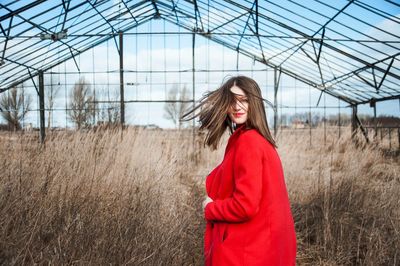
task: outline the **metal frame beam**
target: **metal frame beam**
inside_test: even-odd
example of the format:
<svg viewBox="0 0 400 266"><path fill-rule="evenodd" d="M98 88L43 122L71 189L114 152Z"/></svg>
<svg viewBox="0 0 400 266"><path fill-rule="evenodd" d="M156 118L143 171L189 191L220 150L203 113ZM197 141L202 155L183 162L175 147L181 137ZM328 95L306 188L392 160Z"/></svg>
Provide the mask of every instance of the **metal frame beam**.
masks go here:
<svg viewBox="0 0 400 266"><path fill-rule="evenodd" d="M101 12L99 12L95 5L91 3L91 0L88 1L88 2L93 8L101 17L110 27L112 32L114 33L118 33L117 32L110 22L103 16ZM114 34L113 36L114 42L118 51L120 52L118 46L115 36Z"/></svg>
<svg viewBox="0 0 400 266"><path fill-rule="evenodd" d="M119 52L120 78L120 114L121 112L120 121L122 127L123 127L125 123L125 115L124 96L124 74L123 55L123 32L120 31L119 34Z"/></svg>
<svg viewBox="0 0 400 266"><path fill-rule="evenodd" d="M314 37L322 30L324 30L327 25L332 21L348 7L354 0L349 0L349 2L338 12L332 17L321 27L310 37ZM281 66L283 64L294 54L308 42L308 40L306 40L291 54L284 60L281 62ZM324 44L321 41L320 45Z"/></svg>
<svg viewBox="0 0 400 266"><path fill-rule="evenodd" d="M158 7L155 1L156 0L151 0L151 2L153 6L156 11L155 17L158 18L162 17L161 16L160 12L159 11Z"/></svg>
<svg viewBox="0 0 400 266"><path fill-rule="evenodd" d="M13 18L14 17L11 17L9 22L9 26L7 32L5 32L5 31L1 25L1 23L0 22L0 27L2 32L6 38L6 42L5 40L3 51L0 60L0 66L4 64L4 60L5 54L7 47L8 41L10 38L10 34Z"/></svg>
<svg viewBox="0 0 400 266"><path fill-rule="evenodd" d="M197 4L197 0L193 0L194 6L195 17L196 27L195 31L199 31L204 32L204 26L202 21L200 12ZM200 20L201 28L199 28L198 24L198 20L199 22Z"/></svg>
<svg viewBox="0 0 400 266"><path fill-rule="evenodd" d="M399 54L389 56L381 62L390 58L392 60L383 66L378 66L379 60L372 64L366 61L373 57L360 53L353 53L339 48L345 48L344 44L340 46L339 44L329 44L332 40L325 36L325 27L341 13L347 14L349 13L344 11L347 6L351 4L355 0L351 0L341 9L335 8L327 4L326 6L338 11L333 17L324 16L329 20L324 24L315 22L321 28L317 31L313 30L314 34L312 35L305 34L307 27L303 30L296 30L298 24L291 24L293 21L289 19L289 23L282 23L279 18L277 19L273 16L268 16L262 5L260 7L258 0L247 0L245 3L228 0L218 3L218 7L228 6L232 6L232 13L240 15L227 22L217 18L213 18L214 24L218 25L218 20L222 22L212 30L223 27L232 22L231 27L225 27L234 30L238 28L237 24L246 22L244 16L249 14L243 32L239 34L240 38L238 45L235 50L234 44L230 43L233 38L219 38L217 33L211 34L211 32L203 34L203 27L201 17L201 13L206 12L203 10L208 10L206 1L198 0L186 1L193 4L193 6L183 2L179 3L179 8L177 3L172 0L163 2L155 0L147 1L146 7L147 13L151 13L155 10L154 18L160 17L160 10L164 14L166 14L165 18L167 22L172 17L176 17L176 24L181 27L188 29L192 35L194 31L212 40L266 65L275 68L280 67L275 63L268 62L272 58L266 59L271 53L266 50L266 55L262 49L271 43L261 38L268 35L263 34L263 27L269 25L276 26L273 30L283 34L292 34L300 36L269 36L272 38L280 38L284 41L274 41L272 49L280 44L289 43L286 39L297 39L302 41L293 47L289 47L286 51L292 54L285 58L281 64L285 63L285 68L280 68L280 73L286 74L311 86L320 90L322 95L324 91L333 96L351 104L359 103L371 98L380 96L375 94L379 92L385 98L398 96L392 95L399 92L390 86L397 85L393 79L400 80L399 69L394 61ZM96 20L98 15L111 27L113 33L106 35L102 38L100 37L94 41L88 36L86 45L81 45L82 49L78 50L78 43L74 44L69 39L67 43L60 42L60 47L65 45L69 48L64 50L69 50L70 56L63 54L60 60L51 61L56 63L51 65L51 67L55 66L68 59L73 58L79 70L79 66L76 63L74 56L83 52L111 38L116 42L116 34L115 30L116 24L111 20L119 18L123 14L131 13L131 18L120 18L126 21L131 21L136 19L134 15L136 13L129 8L125 0L122 1L126 9L120 14L114 16L115 12L109 16L102 16L98 8L106 2L100 1L101 2L88 0L77 5L89 3L88 8L92 7L96 12L90 11L95 14L97 11ZM305 55L317 64L320 78L321 78L321 84L318 84L318 78L315 79L314 71L306 71L304 63L300 69L293 68L301 60L295 57L288 62L287 61L295 52L300 50L303 51ZM33 21L36 16L26 19L20 16L20 13L29 8L39 4L45 0L37 1L14 11L9 9L10 13L5 16L0 17L0 21L8 18L12 18L17 15L24 21L16 24L29 23L34 28L38 28L43 31L50 32L50 30L42 28ZM64 28L66 23L70 18L70 16L66 17L71 10L77 7L73 6L69 10L70 0L61 0L59 4L52 6L50 10L54 10L62 5L65 11L60 14L60 24ZM332 79L330 75L326 74L329 69L332 69L329 64L324 61L320 60L321 55L336 55L340 58L339 63L332 62L333 66L342 71L335 69L336 73L332 75L342 75ZM5 46L2 57L5 58L4 54L7 47L7 41L10 35L11 28L17 27L13 25L8 28L1 28L3 33L6 37ZM382 43L391 47L393 42L380 41L368 35L362 35L371 39L364 42ZM357 76L364 82L376 90L368 88L364 91L352 86L361 84ZM14 59L24 53L18 53L13 60L8 60L8 62L14 62L18 65L28 67L26 62ZM256 37L258 41L258 48L255 41L253 46L247 39L243 40L244 36ZM360 73L368 69L371 68L372 73L372 77L366 77ZM12 67L12 74L16 69L11 63L6 63L7 71ZM32 69L40 65L37 61L41 58L36 56L37 60L32 63ZM139 26L138 20L134 25L127 23L127 28ZM352 59L342 67L340 66L340 62L344 62L348 59ZM183 15L182 23L179 23L179 19L178 12ZM194 24L191 19L196 20L196 25L194 29L189 27ZM8 85L18 78L10 78L7 83ZM324 75L329 75L330 81L324 81ZM322 29L322 38L315 37ZM248 26L252 34L245 34ZM346 41L360 42L365 40L343 40ZM353 77L347 82L339 83L350 77ZM364 66L360 69L357 62L362 63ZM342 84L349 88L340 90ZM19 80L14 82L20 83L23 78L22 74ZM308 41L311 41L312 49L309 44L304 47ZM202 29L199 31L199 21L201 24ZM377 75L379 70L384 75ZM253 23L248 22L251 16ZM344 23L338 20L337 22L341 25ZM53 54L48 58L55 58ZM343 72L353 70L347 74ZM248 13L241 14L242 10ZM16 34L20 37L23 37L22 34ZM48 21L58 17L54 16ZM233 36L235 33L225 35ZM259 48L261 52L261 57L258 51ZM310 11L318 14L318 11ZM312 17L308 21L313 22ZM103 23L101 27L107 27ZM140 7L136 4L131 6ZM369 26L375 28L373 24ZM357 28L353 30L357 33ZM368 46L372 50L377 50ZM314 56L311 55L313 49ZM100 23L101 19L96 21ZM324 48L324 54L321 53ZM140 4L146 3L141 1ZM369 21L363 22L368 24ZM222 32L220 35L225 36ZM329 26L327 29L331 31ZM8 35L4 34L8 31ZM42 69L50 69L46 67ZM172 7L169 6L172 2ZM151 7L153 4L154 10ZM44 49L44 46L39 49ZM380 76L383 77L379 80ZM62 18L64 15L64 21ZM358 68L354 70L351 69Z"/></svg>
<svg viewBox="0 0 400 266"><path fill-rule="evenodd" d="M390 59L392 59L392 60L398 56L400 56L400 52L397 53L393 55L374 62L375 63L369 63L366 65L357 69L342 75L330 80L326 81L326 83L334 82L331 86L332 86L345 80L357 74L370 68L372 68L377 69L376 65ZM382 71L382 73L386 73L395 78L400 80L400 76L397 75L388 71L389 68L386 69ZM374 85L371 86L374 87ZM385 77L386 79L386 74Z"/></svg>
<svg viewBox="0 0 400 266"><path fill-rule="evenodd" d="M29 57L31 54L35 53L35 51L46 48L48 46L47 44L38 49L33 50L30 52L26 54L24 54L20 57L17 59L25 58ZM84 3L80 3L76 6L71 7L70 10L70 11L75 9L81 6L87 2L82 2ZM146 2L144 1L143 1L139 3L135 3L132 7L137 7ZM117 16L112 17L110 20L116 19L118 16L123 15L127 13L127 11L123 12ZM73 20L77 19L78 16L79 18L79 14L78 14L75 16L70 18L69 20ZM52 48L55 50L63 46L61 45ZM105 35L109 37L109 39L113 36L114 36L118 33L115 33L111 36L107 35ZM40 56L38 56L34 58L30 58L30 62L38 57ZM91 38L89 37L84 40L79 43L81 43ZM101 20L105 21L101 18L97 21L100 22ZM105 23L100 26L103 26L107 24L106 22L105 22ZM79 52L81 51L77 50L77 54L81 53ZM34 44L35 45L41 42L41 41L38 42ZM72 40L72 41L77 39L77 37L73 39ZM48 20L43 23L46 23L50 20ZM58 27L60 24L55 25ZM56 7L60 7L62 5L60 5ZM90 17L90 18L94 17L94 15ZM70 57L66 58L69 59L70 59ZM87 31L90 32L90 31L91 30ZM60 58L59 55L58 58ZM48 11L51 9L47 10ZM17 26L19 25L18 23ZM93 42L96 43L98 42Z"/></svg>
<svg viewBox="0 0 400 266"><path fill-rule="evenodd" d="M278 136L277 135L278 129L278 105L277 94L278 92L281 75L281 71L279 68L279 75L278 72L278 68L275 67L274 70L274 109L273 107L274 113L274 137Z"/></svg>
<svg viewBox="0 0 400 266"><path fill-rule="evenodd" d="M65 10L63 22L62 26L61 31L63 31L65 27L65 24L67 16L69 10L70 2L72 0L62 0L64 10ZM67 1L67 4L64 2Z"/></svg>
<svg viewBox="0 0 400 266"><path fill-rule="evenodd" d="M43 71L39 71L38 75L39 83L39 98L40 118L40 142L43 144L45 140L45 113L44 94L44 82Z"/></svg>
<svg viewBox="0 0 400 266"><path fill-rule="evenodd" d="M75 53L75 56L80 54L104 42L112 38L103 38L96 42ZM30 77L26 77L22 79L14 82L7 87L5 88L0 88L0 93L1 93L11 88L16 85L24 82L30 79ZM68 60L72 58L73 58L73 53L72 55L65 58L64 60L56 62L53 64L48 66L43 69L44 72ZM132 26L128 27L122 30L125 31L130 30L130 29L138 26L148 21L151 18L147 18L139 22L139 24L136 24ZM32 67L28 67L30 68L38 71L40 70ZM32 75L36 76L38 74L37 72ZM12 61L14 63L19 64L16 62ZM10 61L12 60L6 59Z"/></svg>
<svg viewBox="0 0 400 266"><path fill-rule="evenodd" d="M259 13L259 16L266 20L278 25L286 29L304 37L308 39L313 39L313 37L306 34L294 28L280 22L261 13ZM324 46L347 57L352 59L367 66L367 67L371 64L366 61L351 54L340 49L325 42ZM232 4L245 10L249 12L253 12L252 10L238 3L231 0L224 0L224 1ZM390 72L387 74L400 80L400 76L394 74L394 73ZM386 70L374 65L373 67L377 70L384 73ZM321 40L319 40L315 39L316 42L321 42ZM268 62L271 59L267 59Z"/></svg>
<svg viewBox="0 0 400 266"><path fill-rule="evenodd" d="M18 9L13 11L11 10L9 10L9 13L5 15L1 16L0 17L0 22L4 20L19 14L20 13L25 11L42 3L48 0L36 0L29 4L25 5L22 7Z"/></svg>
<svg viewBox="0 0 400 266"><path fill-rule="evenodd" d="M132 12L130 10L124 0L121 0L121 1L129 13L133 20L137 23L137 21L135 17L136 16L133 16Z"/></svg>

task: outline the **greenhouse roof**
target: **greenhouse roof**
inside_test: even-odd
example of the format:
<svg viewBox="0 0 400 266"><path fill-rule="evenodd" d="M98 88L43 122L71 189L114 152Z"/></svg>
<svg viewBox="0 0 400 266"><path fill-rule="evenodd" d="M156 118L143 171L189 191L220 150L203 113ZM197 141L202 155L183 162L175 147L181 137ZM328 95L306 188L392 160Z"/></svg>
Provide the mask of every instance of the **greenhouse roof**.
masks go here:
<svg viewBox="0 0 400 266"><path fill-rule="evenodd" d="M102 43L113 38L118 48L118 32L126 32L153 19L163 19L196 34L201 35L236 51L320 90L351 104L356 104L400 98L400 6L399 2L387 0L338 0L334 1L310 0L233 1L229 0L154 0L150 1L108 0L47 0L27 1L5 0L0 3L0 92L4 91L34 77L41 71L46 71Z"/></svg>

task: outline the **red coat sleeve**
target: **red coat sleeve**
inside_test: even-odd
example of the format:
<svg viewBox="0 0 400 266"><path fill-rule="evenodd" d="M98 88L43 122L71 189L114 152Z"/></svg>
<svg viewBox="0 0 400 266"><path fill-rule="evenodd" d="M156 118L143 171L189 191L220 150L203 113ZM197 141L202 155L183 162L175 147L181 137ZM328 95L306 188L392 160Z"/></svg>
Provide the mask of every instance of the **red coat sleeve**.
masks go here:
<svg viewBox="0 0 400 266"><path fill-rule="evenodd" d="M249 220L258 212L262 194L262 155L261 150L254 136L250 134L252 132L245 132L248 134L243 134L236 142L235 152L232 163L233 163L233 169L234 189L232 197L221 200L218 199L208 204L205 209L205 219L212 221L237 222L243 222Z"/></svg>

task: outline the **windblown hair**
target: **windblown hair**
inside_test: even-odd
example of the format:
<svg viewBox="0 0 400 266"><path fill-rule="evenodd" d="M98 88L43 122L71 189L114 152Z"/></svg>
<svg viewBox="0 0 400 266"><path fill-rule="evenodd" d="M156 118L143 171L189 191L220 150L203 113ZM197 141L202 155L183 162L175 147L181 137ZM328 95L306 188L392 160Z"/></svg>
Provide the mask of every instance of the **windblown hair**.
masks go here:
<svg viewBox="0 0 400 266"><path fill-rule="evenodd" d="M213 150L217 149L220 140L226 129L229 128L231 135L235 129L233 124L228 115L229 108L234 105L238 96L229 90L234 86L236 86L242 89L246 95L248 100L248 117L245 123L245 127L248 129L255 129L267 140L274 146L277 147L269 129L266 117L265 108L261 94L261 91L257 83L251 78L244 76L235 76L230 78L216 90L205 93L201 99L199 104L184 114L179 118L183 121L188 121L199 117L200 126L200 130L208 129L204 144L210 146ZM199 108L200 112L196 113Z"/></svg>

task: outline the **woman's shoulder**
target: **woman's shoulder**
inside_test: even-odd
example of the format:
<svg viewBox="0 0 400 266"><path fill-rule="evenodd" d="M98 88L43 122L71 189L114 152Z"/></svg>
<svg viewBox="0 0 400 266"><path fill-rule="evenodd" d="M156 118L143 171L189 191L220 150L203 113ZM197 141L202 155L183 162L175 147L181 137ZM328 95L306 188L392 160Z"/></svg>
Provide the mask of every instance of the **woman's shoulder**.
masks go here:
<svg viewBox="0 0 400 266"><path fill-rule="evenodd" d="M253 129L246 129L242 131L238 138L238 142L249 145L253 146L254 145L262 145L266 143L267 141L259 132L257 129L251 128Z"/></svg>
<svg viewBox="0 0 400 266"><path fill-rule="evenodd" d="M275 149L273 145L256 129L252 128L250 129L246 129L242 131L238 139L238 143L242 143L242 145L250 146L268 150L272 148L273 149Z"/></svg>

